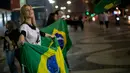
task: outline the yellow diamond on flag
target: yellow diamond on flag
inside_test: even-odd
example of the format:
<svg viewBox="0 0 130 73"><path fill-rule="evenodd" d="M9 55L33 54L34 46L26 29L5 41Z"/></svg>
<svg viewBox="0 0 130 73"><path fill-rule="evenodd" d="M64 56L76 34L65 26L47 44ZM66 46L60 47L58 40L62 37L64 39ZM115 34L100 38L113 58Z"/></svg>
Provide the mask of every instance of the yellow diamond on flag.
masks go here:
<svg viewBox="0 0 130 73"><path fill-rule="evenodd" d="M114 5L115 4L111 3L109 4L104 7L105 9L109 9L113 7Z"/></svg>

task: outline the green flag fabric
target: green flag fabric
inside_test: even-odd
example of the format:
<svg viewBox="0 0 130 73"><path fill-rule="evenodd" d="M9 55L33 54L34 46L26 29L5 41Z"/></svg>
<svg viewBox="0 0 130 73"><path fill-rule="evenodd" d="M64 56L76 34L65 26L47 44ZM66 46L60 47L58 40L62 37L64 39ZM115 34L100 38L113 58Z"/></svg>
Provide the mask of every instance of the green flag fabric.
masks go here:
<svg viewBox="0 0 130 73"><path fill-rule="evenodd" d="M64 59L61 49L56 38L52 40L52 39L44 37L40 38L42 39L41 46L37 45L33 45L28 43L23 43L25 44L21 46L20 50L21 60L21 64L25 65L25 67L29 73L68 73L68 70L66 65Z"/></svg>
<svg viewBox="0 0 130 73"><path fill-rule="evenodd" d="M94 7L94 12L98 14L107 10L115 6L120 4L121 2L121 0L100 0Z"/></svg>
<svg viewBox="0 0 130 73"><path fill-rule="evenodd" d="M66 23L63 19L59 19L59 20L50 25L46 27L41 29L42 32L48 33L54 35L55 35L62 50L63 56L66 57L67 51L71 48L72 44L72 43L69 36L68 28Z"/></svg>

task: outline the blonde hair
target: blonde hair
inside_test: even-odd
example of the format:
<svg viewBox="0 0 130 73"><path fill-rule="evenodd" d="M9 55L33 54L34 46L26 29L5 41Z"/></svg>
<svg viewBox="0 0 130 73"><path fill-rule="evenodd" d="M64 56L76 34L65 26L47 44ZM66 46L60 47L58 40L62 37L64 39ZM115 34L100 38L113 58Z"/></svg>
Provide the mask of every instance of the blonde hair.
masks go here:
<svg viewBox="0 0 130 73"><path fill-rule="evenodd" d="M20 10L20 22L23 23L24 23L26 19L25 16L25 9L27 6L31 7L33 6L29 5L26 4L22 6ZM33 20L32 19L32 23L35 27L36 25L35 16Z"/></svg>

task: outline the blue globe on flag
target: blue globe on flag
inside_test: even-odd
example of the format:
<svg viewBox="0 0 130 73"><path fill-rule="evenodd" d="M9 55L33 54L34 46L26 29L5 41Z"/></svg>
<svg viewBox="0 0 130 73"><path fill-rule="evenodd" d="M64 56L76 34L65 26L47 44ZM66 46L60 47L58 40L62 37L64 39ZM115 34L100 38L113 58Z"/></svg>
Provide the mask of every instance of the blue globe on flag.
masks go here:
<svg viewBox="0 0 130 73"><path fill-rule="evenodd" d="M64 39L62 35L58 33L55 34L55 35L57 39L61 49L65 48L64 47Z"/></svg>

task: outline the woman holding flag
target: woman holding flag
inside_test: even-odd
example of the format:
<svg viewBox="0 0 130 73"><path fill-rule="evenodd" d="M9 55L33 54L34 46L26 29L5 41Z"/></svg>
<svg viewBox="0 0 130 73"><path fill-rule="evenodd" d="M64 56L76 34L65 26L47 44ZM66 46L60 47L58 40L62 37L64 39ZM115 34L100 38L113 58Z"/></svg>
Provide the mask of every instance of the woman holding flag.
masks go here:
<svg viewBox="0 0 130 73"><path fill-rule="evenodd" d="M32 8L30 5L24 5L21 9L21 22L22 24L20 28L20 32L21 34L20 38L20 42L22 45L25 41L31 43L32 44L36 44L40 45L40 40L41 42L40 36L41 36L45 37L43 36L54 38L54 36L43 32L40 32L38 28L36 26L35 18L33 9Z"/></svg>
<svg viewBox="0 0 130 73"><path fill-rule="evenodd" d="M58 66L56 59L57 56L55 56L55 52L53 56L50 52L54 51L50 49L49 48L50 53L49 51L49 55L48 53L47 56L46 55L46 53L42 55L41 52L42 51L45 52L45 51L42 50L46 49L47 49L48 52L48 48L45 47L47 46L43 46L41 45L42 43L41 37L47 37L54 38L55 36L45 33L41 32L40 31L36 26L35 18L33 8L32 10L32 6L28 5L24 5L23 7L22 5L21 12L21 21L22 25L20 27L20 34L22 35L20 35L18 43L21 48L21 46L24 48L20 49L22 50L21 53L22 56L21 57L24 64L24 66L26 73L67 73L65 72L61 72L59 67ZM41 51L39 51L36 53L34 52L37 51L39 48L40 46L41 50ZM41 58L46 58L46 57L50 57L47 59L43 59ZM47 67L43 69L42 67L45 66ZM34 63L38 64L36 67ZM36 59L41 59L39 60L37 61ZM27 46L26 43L29 43ZM47 63L42 63L45 62L46 62L47 60ZM26 49L22 49L25 48L26 45ZM45 71L45 69L47 70L49 71ZM29 45L31 44L32 46ZM40 55L41 57L38 56ZM46 43L45 41L44 43ZM38 57L40 58L37 58Z"/></svg>

